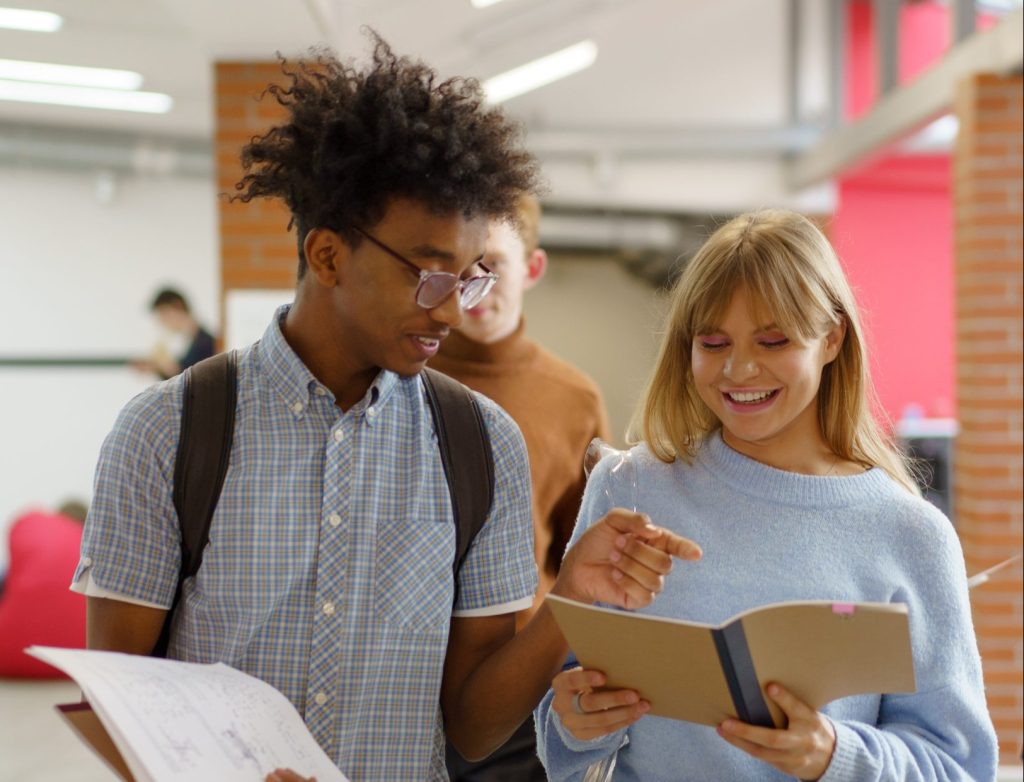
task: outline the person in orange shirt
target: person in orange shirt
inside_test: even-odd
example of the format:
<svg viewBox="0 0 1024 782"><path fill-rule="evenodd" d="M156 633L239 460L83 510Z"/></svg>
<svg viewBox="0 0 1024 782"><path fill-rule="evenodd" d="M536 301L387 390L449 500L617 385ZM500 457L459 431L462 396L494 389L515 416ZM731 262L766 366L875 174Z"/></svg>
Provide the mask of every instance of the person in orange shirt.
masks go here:
<svg viewBox="0 0 1024 782"><path fill-rule="evenodd" d="M494 400L509 413L523 433L530 461L535 554L539 580L533 606L517 615L517 629L522 627L537 609L554 582L579 509L585 482L582 459L593 437L608 439L607 415L600 390L591 378L526 336L523 314L524 294L540 282L547 267L547 255L539 245L540 204L532 195L519 197L516 223L491 221L483 262L500 277L488 297L466 312L461 326L451 334L428 364ZM547 778L537 756L533 721L528 719L504 746L480 763L468 763L449 749L448 766L452 782L511 779L543 782Z"/></svg>

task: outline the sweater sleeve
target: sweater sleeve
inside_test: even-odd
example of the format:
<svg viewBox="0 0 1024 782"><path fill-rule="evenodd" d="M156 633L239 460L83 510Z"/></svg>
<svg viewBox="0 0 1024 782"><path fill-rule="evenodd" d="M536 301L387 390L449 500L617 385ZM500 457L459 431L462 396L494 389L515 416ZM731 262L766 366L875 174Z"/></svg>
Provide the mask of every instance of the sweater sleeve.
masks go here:
<svg viewBox="0 0 1024 782"><path fill-rule="evenodd" d="M627 729L586 741L575 738L563 725L557 713L552 707L554 692L550 688L534 712L538 754L550 781L555 782L582 781L590 765L612 755L628 740ZM577 523L569 543L570 548L593 523L618 504L610 470L613 465L609 459L604 459L594 469L585 489ZM569 670L579 664L571 651L562 670Z"/></svg>
<svg viewBox="0 0 1024 782"><path fill-rule="evenodd" d="M535 722L538 754L551 782L580 782L591 765L609 758L628 741L628 728L590 740L578 740L564 727L559 716L550 706L555 693L550 688L535 712ZM576 661L570 656L564 669L575 667Z"/></svg>
<svg viewBox="0 0 1024 782"><path fill-rule="evenodd" d="M917 782L996 779L998 756L996 736L986 706L980 661L971 616L962 551L952 526L940 513L925 512L925 523L909 525L898 560L908 563L906 583L893 598L893 602L907 602L909 606L917 693L882 696L876 725L853 721L835 721L836 745L830 766L819 782Z"/></svg>

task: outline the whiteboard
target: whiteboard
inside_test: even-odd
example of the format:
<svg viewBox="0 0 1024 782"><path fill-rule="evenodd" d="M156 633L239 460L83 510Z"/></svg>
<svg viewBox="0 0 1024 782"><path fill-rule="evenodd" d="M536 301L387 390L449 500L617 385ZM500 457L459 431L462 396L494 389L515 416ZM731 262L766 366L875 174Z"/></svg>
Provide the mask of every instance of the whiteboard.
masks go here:
<svg viewBox="0 0 1024 782"><path fill-rule="evenodd" d="M225 293L225 318L224 345L226 350L242 348L261 338L278 307L293 301L295 293L294 288L285 289L230 289Z"/></svg>

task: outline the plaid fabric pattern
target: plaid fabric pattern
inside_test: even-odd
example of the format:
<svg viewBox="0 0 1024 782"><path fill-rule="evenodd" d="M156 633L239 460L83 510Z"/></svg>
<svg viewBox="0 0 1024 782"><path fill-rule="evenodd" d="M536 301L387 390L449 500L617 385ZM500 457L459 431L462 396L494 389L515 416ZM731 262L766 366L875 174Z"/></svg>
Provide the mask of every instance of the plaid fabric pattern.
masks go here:
<svg viewBox="0 0 1024 782"><path fill-rule="evenodd" d="M454 590L452 572L455 544L451 505L432 422L420 379L381 372L362 401L344 414L285 342L279 327L281 309L261 340L240 353L236 428L229 469L199 573L186 583L171 639L169 656L195 662L222 661L275 685L294 703L320 744L351 780L446 780L439 696ZM171 501L183 384L178 377L147 390L125 406L102 449L75 582L87 572L98 586L125 596L170 606L180 563L178 521ZM495 504L461 567L457 610L479 609L531 597L535 587L527 455L519 430L496 405L479 396L495 457Z"/></svg>

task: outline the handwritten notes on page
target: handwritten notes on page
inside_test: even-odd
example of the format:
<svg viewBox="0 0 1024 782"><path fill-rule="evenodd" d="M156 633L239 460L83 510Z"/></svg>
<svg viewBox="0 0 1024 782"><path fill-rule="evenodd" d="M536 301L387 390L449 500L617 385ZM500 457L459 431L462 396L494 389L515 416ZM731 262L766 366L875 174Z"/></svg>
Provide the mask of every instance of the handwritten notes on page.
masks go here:
<svg viewBox="0 0 1024 782"><path fill-rule="evenodd" d="M198 779L215 779L227 782L256 782L278 767L289 767L305 777L315 776L319 782L348 782L316 742L292 704L273 686L221 663L207 665L117 653L34 646L26 651L69 674L80 687L138 782L193 782Z"/></svg>

